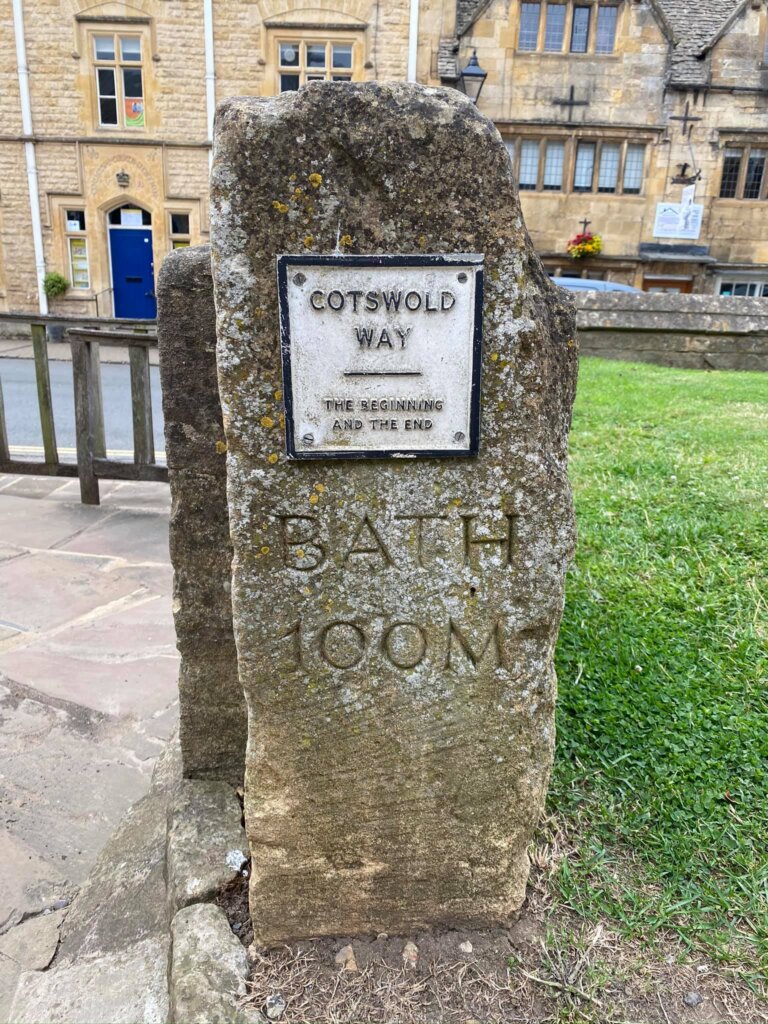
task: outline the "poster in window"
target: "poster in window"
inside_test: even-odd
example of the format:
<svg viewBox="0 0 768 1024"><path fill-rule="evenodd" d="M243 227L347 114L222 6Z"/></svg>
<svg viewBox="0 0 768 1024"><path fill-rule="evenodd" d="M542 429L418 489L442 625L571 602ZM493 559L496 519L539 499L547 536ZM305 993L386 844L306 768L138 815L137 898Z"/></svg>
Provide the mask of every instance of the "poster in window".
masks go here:
<svg viewBox="0 0 768 1024"><path fill-rule="evenodd" d="M656 209L656 215L653 232L654 237L688 240L697 240L700 235L703 213L703 205L690 203L658 203Z"/></svg>
<svg viewBox="0 0 768 1024"><path fill-rule="evenodd" d="M125 123L126 127L144 127L144 104L143 99L129 98L124 99L125 109Z"/></svg>
<svg viewBox="0 0 768 1024"><path fill-rule="evenodd" d="M72 283L72 287L76 289L86 289L90 288L86 240L83 238L69 238Z"/></svg>

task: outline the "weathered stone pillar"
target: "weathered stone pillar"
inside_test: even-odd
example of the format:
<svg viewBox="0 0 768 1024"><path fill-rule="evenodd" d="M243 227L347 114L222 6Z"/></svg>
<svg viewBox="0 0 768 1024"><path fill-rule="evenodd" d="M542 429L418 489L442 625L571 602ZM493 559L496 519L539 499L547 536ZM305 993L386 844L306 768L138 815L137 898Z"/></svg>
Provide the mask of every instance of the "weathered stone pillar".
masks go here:
<svg viewBox="0 0 768 1024"><path fill-rule="evenodd" d="M181 662L179 680L181 751L184 777L221 780L239 786L243 779L247 723L243 690L239 682L230 597L232 553L226 499L225 442L216 375L216 333L209 245L173 251L163 262L158 281L158 334L167 456L172 500L169 536L174 575L174 617Z"/></svg>
<svg viewBox="0 0 768 1024"><path fill-rule="evenodd" d="M566 444L577 366L572 310L563 293L548 282L523 226L509 158L496 129L459 93L401 85L314 83L297 94L229 101L218 110L212 192L212 253L217 312L219 382L228 447L228 496L234 551L233 604L240 673L249 709L245 814L252 854L251 905L257 938L265 943L318 934L395 933L437 924L484 926L505 922L522 903L529 868L526 849L544 801L553 753L555 688L553 653L562 609L564 574L575 544L571 496L566 474ZM403 261L306 260L304 256L331 254L418 254ZM276 257L300 254L281 263L282 352ZM476 303L482 316L482 359L473 328ZM472 418L480 369L481 420Z"/></svg>

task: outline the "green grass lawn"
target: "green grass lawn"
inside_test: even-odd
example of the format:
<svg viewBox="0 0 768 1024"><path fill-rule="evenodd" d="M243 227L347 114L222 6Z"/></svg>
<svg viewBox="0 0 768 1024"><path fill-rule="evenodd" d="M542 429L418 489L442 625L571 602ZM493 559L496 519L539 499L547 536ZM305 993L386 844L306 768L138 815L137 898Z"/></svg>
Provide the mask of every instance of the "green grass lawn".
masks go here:
<svg viewBox="0 0 768 1024"><path fill-rule="evenodd" d="M579 539L576 560L569 576L566 607L557 656L560 685L558 751L549 807L578 837L578 851L562 859L555 879L560 898L586 917L609 916L623 932L651 942L672 930L689 949L703 951L755 980L768 976L767 888L768 882L768 583L768 374L686 371L584 358L581 366L571 445Z"/></svg>

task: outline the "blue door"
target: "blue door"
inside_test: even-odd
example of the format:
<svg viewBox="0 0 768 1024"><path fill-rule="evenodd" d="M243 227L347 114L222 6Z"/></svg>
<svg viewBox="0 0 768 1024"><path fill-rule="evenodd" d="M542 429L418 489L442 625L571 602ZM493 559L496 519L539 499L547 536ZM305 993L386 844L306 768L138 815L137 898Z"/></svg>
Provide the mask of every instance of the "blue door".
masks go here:
<svg viewBox="0 0 768 1024"><path fill-rule="evenodd" d="M152 228L127 228L113 227L109 229L114 303L114 315L119 318L154 319L156 315L156 306L152 240Z"/></svg>

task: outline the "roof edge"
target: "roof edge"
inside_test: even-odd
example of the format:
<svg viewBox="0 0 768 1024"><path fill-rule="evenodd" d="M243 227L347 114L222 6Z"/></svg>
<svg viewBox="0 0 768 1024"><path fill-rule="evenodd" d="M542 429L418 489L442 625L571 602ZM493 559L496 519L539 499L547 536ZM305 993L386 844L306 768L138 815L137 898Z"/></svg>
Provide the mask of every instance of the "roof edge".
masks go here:
<svg viewBox="0 0 768 1024"><path fill-rule="evenodd" d="M457 24L456 29L456 33L459 38L466 34L482 14L491 4L493 0L480 0L474 11L467 22L461 25Z"/></svg>
<svg viewBox="0 0 768 1024"><path fill-rule="evenodd" d="M675 36L672 26L658 0L649 0L649 4L661 28L663 33L671 44L676 45L679 41ZM748 1L744 0L745 4Z"/></svg>
<svg viewBox="0 0 768 1024"><path fill-rule="evenodd" d="M741 0L704 47L699 55L703 56L710 51L729 30L735 22L744 12L748 4L752 0Z"/></svg>

